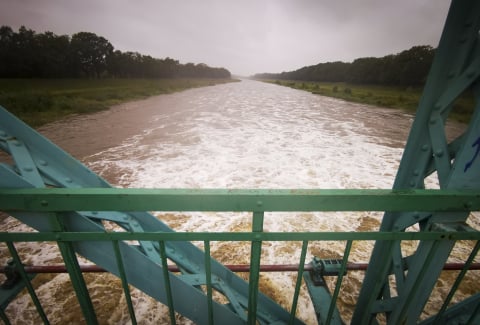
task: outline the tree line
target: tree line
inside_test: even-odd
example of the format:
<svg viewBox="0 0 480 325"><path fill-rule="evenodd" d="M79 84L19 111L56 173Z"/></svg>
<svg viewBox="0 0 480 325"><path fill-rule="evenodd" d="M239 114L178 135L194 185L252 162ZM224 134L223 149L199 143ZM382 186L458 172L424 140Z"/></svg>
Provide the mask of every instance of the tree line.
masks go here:
<svg viewBox="0 0 480 325"><path fill-rule="evenodd" d="M330 82L342 82L364 84L372 84L396 86L420 86L424 84L433 60L434 52L434 47L423 45L421 46L415 46L408 50L403 51L397 54L388 55L380 58L372 57L359 58L350 63L341 62L341 61L334 62L320 63L316 65L304 67L294 71L278 73L268 73L256 74L253 78L264 79L295 80L307 81Z"/></svg>
<svg viewBox="0 0 480 325"><path fill-rule="evenodd" d="M105 38L89 32L81 32L71 35L57 35L51 32L38 33L23 26L16 33L10 26L0 26L0 78L155 78L230 78L231 74L227 69L210 67L204 63L196 64L192 63L182 64L171 58L160 59L134 52L123 52L119 50L115 50L113 45Z"/></svg>

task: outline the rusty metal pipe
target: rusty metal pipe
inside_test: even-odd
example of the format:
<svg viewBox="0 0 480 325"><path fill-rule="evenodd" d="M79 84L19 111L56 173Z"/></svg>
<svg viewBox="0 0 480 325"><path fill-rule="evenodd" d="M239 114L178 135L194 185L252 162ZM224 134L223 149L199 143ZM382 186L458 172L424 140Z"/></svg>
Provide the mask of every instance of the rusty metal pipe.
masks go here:
<svg viewBox="0 0 480 325"><path fill-rule="evenodd" d="M43 265L31 266L27 265L23 267L27 273L66 273L67 271L65 265ZM284 264L280 265L260 265L260 272L296 272L299 268L299 264ZM81 265L80 267L81 271L86 273L99 272L108 272L101 267L94 265ZM364 271L368 268L368 263L347 263L347 270L354 271ZM240 265L224 265L233 272L250 272L250 266L247 264L242 264ZM443 270L452 271L463 269L464 265L463 263L448 263L444 265ZM480 263L473 263L468 270L480 270ZM180 272L179 267L172 265L168 267L170 272ZM308 271L312 269L311 264L306 264L303 270ZM0 267L0 273L5 273L5 267Z"/></svg>

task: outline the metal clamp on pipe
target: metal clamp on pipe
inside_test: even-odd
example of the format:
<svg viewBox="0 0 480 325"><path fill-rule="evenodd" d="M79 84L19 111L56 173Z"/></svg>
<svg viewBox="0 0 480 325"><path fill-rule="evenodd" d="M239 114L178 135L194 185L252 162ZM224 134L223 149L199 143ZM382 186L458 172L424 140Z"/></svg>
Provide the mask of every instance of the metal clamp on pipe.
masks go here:
<svg viewBox="0 0 480 325"><path fill-rule="evenodd" d="M311 263L312 267L310 274L314 285L319 286L326 286L325 279L324 281L324 276L338 276L341 271L342 259L321 259L318 257L314 257ZM344 276L346 274L346 270L345 272Z"/></svg>
<svg viewBox="0 0 480 325"><path fill-rule="evenodd" d="M5 269L5 274L6 278L4 282L0 285L0 288L3 289L7 290L12 288L21 280L21 276L19 272L16 269L15 264L13 259L8 259L7 264L4 269Z"/></svg>

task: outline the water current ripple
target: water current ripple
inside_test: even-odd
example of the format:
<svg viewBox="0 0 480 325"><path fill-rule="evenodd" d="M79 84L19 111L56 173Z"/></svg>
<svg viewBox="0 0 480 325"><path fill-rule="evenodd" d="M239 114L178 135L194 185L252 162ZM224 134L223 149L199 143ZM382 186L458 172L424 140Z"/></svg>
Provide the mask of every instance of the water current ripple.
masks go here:
<svg viewBox="0 0 480 325"><path fill-rule="evenodd" d="M390 114L384 109L349 103L278 86L250 81L225 85L171 95L171 104L176 108L165 110L160 104L148 124L137 133L117 145L91 155L85 159L90 166L109 177L108 171L115 166L124 171L121 180L113 179L118 185L134 187L181 188L391 188L412 116L397 112Z"/></svg>

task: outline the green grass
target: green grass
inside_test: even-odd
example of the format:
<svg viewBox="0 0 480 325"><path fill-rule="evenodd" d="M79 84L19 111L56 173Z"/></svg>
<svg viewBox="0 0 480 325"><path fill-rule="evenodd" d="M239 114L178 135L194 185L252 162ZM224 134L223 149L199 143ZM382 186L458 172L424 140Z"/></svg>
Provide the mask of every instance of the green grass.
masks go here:
<svg viewBox="0 0 480 325"><path fill-rule="evenodd" d="M31 126L36 127L65 117L72 114L85 114L107 109L113 105L133 100L141 99L151 96L170 93L184 90L190 88L207 86L234 81L233 79L93 79L89 80L85 79L0 79L0 105L4 107Z"/></svg>
<svg viewBox="0 0 480 325"><path fill-rule="evenodd" d="M359 85L343 83L306 82L298 81L270 80L266 81L280 85L311 92L315 94L342 99L348 101L383 107L403 109L412 112L416 111L422 92L422 88L407 88L367 85ZM451 115L452 118L460 122L468 123L474 107L474 101L471 93L466 93L455 102Z"/></svg>

